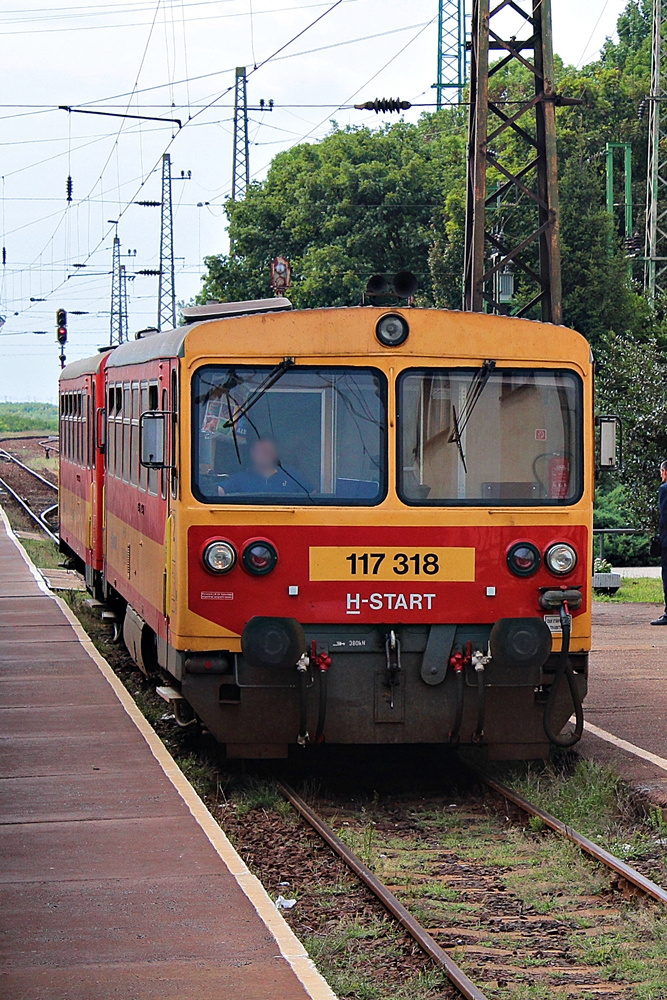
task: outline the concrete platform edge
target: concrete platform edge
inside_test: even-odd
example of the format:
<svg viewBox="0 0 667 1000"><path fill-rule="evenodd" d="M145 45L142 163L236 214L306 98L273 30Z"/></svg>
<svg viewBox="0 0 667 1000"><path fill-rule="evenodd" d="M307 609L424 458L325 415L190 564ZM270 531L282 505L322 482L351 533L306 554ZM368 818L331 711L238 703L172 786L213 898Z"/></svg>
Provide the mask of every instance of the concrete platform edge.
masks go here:
<svg viewBox="0 0 667 1000"><path fill-rule="evenodd" d="M131 696L105 659L100 654L74 614L65 602L50 591L13 531L4 509L0 505L0 516L8 535L43 592L54 600L71 625L79 641L111 687L126 712L147 743L151 752L215 850L227 867L274 938L281 953L308 994L315 1000L337 1000L336 996L308 955L304 947L274 905L260 881L250 872L158 736L138 708Z"/></svg>

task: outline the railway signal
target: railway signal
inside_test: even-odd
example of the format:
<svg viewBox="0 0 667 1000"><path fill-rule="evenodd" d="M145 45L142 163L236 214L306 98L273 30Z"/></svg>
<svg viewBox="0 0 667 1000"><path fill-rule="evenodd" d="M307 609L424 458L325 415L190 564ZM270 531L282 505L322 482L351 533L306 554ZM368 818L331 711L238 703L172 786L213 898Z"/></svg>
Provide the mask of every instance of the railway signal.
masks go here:
<svg viewBox="0 0 667 1000"><path fill-rule="evenodd" d="M60 352L59 359L61 363L61 368L65 368L65 355L64 350L67 339L67 311L61 308L57 310L56 317L56 341L60 346Z"/></svg>

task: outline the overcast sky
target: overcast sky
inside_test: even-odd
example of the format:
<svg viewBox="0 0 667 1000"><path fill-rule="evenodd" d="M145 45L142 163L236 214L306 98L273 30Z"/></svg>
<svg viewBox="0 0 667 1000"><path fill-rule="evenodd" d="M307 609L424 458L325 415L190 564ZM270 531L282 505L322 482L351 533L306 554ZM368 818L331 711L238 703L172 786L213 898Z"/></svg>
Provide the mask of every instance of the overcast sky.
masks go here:
<svg viewBox="0 0 667 1000"><path fill-rule="evenodd" d="M226 249L223 205L231 184L231 125L235 66L259 67L247 81L250 106L274 99L274 111L251 111L251 172L261 179L273 155L293 144L326 135L332 119L339 124L379 123L376 115L341 109L342 105L390 95L422 104L432 101L436 70L437 0L345 0L263 67L261 63L330 8L332 0L127 0L55 6L52 0L4 0L0 14L0 63L3 69L0 146L2 244L8 256L0 274L0 314L7 319L0 333L0 401L55 400L59 365L54 337L55 310L61 306L69 311L68 361L88 356L109 338L110 268L115 219L128 273L159 266L159 209L138 206L136 200L159 201L162 154L171 153L174 177L192 176L173 183L177 297L187 302L200 288L203 257ZM554 47L566 63L578 66L594 59L606 36L614 34L616 20L627 0L553 0ZM156 277L136 276L129 283L130 333L156 322ZM61 111L59 105L183 120L183 126ZM66 203L67 175L73 178L73 201Z"/></svg>

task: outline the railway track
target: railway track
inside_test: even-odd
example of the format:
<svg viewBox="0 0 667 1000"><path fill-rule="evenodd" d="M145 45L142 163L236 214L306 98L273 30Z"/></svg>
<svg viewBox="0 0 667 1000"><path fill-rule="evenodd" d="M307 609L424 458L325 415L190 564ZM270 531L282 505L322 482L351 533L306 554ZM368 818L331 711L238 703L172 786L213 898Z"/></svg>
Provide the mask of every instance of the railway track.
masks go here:
<svg viewBox="0 0 667 1000"><path fill-rule="evenodd" d="M435 937L442 937L443 928L429 929L397 897L390 886L384 881L343 841L322 816L288 785L279 783L281 792L301 817L365 885L422 949L443 971L456 991L467 1000L490 1000L490 994L484 992L454 960ZM590 840L516 793L505 785L480 772L476 772L476 777L496 795L511 803L527 815L535 817L548 829L571 842L623 881L619 887L628 886L667 907L667 891L621 859L604 850ZM533 918L532 923L543 923L539 955L546 956L551 945L551 951L555 954L550 938L557 930L557 923L548 927L550 921ZM605 992L601 984L592 981L587 984L596 996L631 996L616 985L610 983L609 992ZM464 877L472 883L473 891L479 893L480 885L471 869L464 869ZM508 927L516 924L514 917L500 916L493 920L506 920ZM396 884L400 861L389 879ZM456 943L462 943L467 935L462 927ZM444 866L440 863L433 869L441 874ZM489 968L481 967L486 980ZM545 966L551 959L545 957Z"/></svg>
<svg viewBox="0 0 667 1000"><path fill-rule="evenodd" d="M42 532L54 542L58 543L58 537L49 519L57 515L58 502L53 503L53 497L58 495L58 485L26 464L5 448L0 448L0 461L9 468L0 477L0 486L13 500L27 517L39 527Z"/></svg>

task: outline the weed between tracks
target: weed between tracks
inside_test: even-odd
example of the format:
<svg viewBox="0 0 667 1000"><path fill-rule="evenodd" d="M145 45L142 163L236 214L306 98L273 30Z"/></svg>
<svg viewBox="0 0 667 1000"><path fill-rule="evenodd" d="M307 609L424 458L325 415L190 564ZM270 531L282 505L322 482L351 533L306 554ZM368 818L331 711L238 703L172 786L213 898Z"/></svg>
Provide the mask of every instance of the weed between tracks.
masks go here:
<svg viewBox="0 0 667 1000"><path fill-rule="evenodd" d="M451 773L429 787L431 779L386 772L369 771L359 789L358 770L348 774L353 791L342 796L326 790L327 776L322 774L302 791L342 837L386 883L490 998L497 1000L667 1000L667 920L657 905L624 891L606 871L520 813L507 813L502 799L475 798L468 786L459 790ZM449 1000L456 995L445 979L343 864L295 814L279 793L274 778L286 765L276 765L250 776L242 763L226 761L210 737L176 727L168 710L122 648L111 643L108 628L85 606L82 594L68 594L67 601L251 869L260 877L273 898L296 899L296 905L284 914L341 1000ZM520 792L632 863L660 883L667 884L667 832L658 813L637 816L636 804L613 773L586 761L568 769L516 767L500 775ZM48 543L27 543L39 562L47 566L37 547ZM333 788L346 783L339 770ZM443 798L443 783L453 789Z"/></svg>

